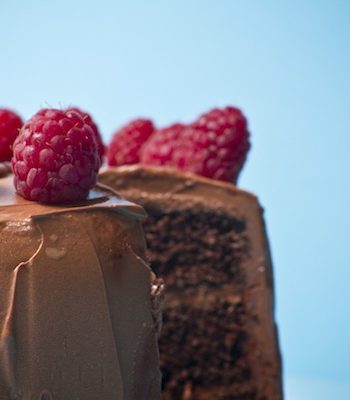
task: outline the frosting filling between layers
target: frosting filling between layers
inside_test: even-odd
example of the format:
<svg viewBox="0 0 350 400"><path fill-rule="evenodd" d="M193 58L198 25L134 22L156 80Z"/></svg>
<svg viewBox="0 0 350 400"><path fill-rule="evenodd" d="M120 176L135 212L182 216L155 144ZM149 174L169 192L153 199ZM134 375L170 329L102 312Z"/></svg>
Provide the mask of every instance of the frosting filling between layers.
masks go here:
<svg viewBox="0 0 350 400"><path fill-rule="evenodd" d="M74 206L48 206L26 201L14 194L11 188L11 178L0 179L0 399L11 399L66 400L71 398L96 399L151 400L160 398L160 379L156 329L159 322L159 304L162 286L145 263L144 244L140 221L145 216L142 208L119 198L113 193L100 186L85 204Z"/></svg>

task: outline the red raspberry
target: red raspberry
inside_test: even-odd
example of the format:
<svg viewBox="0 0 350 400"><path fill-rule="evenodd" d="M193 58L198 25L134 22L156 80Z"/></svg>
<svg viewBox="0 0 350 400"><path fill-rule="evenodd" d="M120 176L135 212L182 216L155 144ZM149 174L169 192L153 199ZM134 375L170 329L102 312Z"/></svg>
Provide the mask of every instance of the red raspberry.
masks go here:
<svg viewBox="0 0 350 400"><path fill-rule="evenodd" d="M174 152L176 152L180 139L182 133L187 126L178 123L162 129L156 131L151 137L144 145L142 148L140 161L144 164L153 165L178 166L174 158Z"/></svg>
<svg viewBox="0 0 350 400"><path fill-rule="evenodd" d="M112 139L107 151L107 158L109 166L115 166L131 164L137 164L140 160L140 152L143 145L152 135L155 129L152 121L145 119L137 119L124 126L113 135Z"/></svg>
<svg viewBox="0 0 350 400"><path fill-rule="evenodd" d="M220 109L216 108L202 115L192 126L194 129L189 129L183 136L183 147L190 147L191 150L187 150L188 154L185 157L188 163L188 169L201 175L219 180L237 182L238 177L246 158L250 145L246 119L242 113L238 108L230 107Z"/></svg>
<svg viewBox="0 0 350 400"><path fill-rule="evenodd" d="M95 136L91 127L85 123L80 113L53 109L43 109L33 116L22 128L13 146L12 166L15 177L14 181L17 192L27 199L47 203L68 203L86 199L89 191L95 184L100 163Z"/></svg>
<svg viewBox="0 0 350 400"><path fill-rule="evenodd" d="M71 107L66 110L68 111L74 111L80 113L85 123L89 125L92 129L95 135L96 140L98 147L98 152L102 163L103 158L105 151L105 147L103 143L101 135L97 126L90 114L76 107Z"/></svg>
<svg viewBox="0 0 350 400"><path fill-rule="evenodd" d="M189 126L178 125L156 132L143 148L141 161L146 164L173 166L181 170L193 172L214 179L236 182L250 146L246 119L238 108L227 107L223 109L215 109L201 116L196 122Z"/></svg>
<svg viewBox="0 0 350 400"><path fill-rule="evenodd" d="M23 123L20 117L15 113L7 109L0 109L0 162L5 161L10 161L12 156L12 146L14 141L18 134L21 127L22 127Z"/></svg>

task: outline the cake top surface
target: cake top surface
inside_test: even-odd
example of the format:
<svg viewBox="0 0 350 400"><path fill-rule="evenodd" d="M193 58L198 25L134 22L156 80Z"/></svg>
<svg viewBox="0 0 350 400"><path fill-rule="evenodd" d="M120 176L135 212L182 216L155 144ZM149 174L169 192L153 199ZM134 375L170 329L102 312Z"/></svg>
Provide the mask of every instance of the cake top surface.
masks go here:
<svg viewBox="0 0 350 400"><path fill-rule="evenodd" d="M165 192L166 191L174 190L174 181L183 182L187 182L188 189L192 186L204 186L208 188L210 187L242 194L251 197L256 197L255 195L247 191L238 188L235 184L205 177L189 172L184 172L172 167L141 165L143 164L135 164L131 165L128 165L116 167L109 167L101 170L100 175L104 176L110 173L117 173L120 177L124 176L130 179L135 178L142 178L144 184L151 191Z"/></svg>
<svg viewBox="0 0 350 400"><path fill-rule="evenodd" d="M143 219L146 215L142 207L122 198L113 190L101 184L97 184L95 188L91 191L87 200L79 203L60 205L50 205L29 201L16 194L13 184L13 176L8 176L0 180L0 212L1 210L0 222L9 218L17 220L22 219L34 218L46 215L69 212L85 211L91 209L107 209L119 212L135 219Z"/></svg>
<svg viewBox="0 0 350 400"><path fill-rule="evenodd" d="M135 165L116 167L110 167L100 172L99 181L119 191L128 198L129 193L133 199L132 193L137 192L138 196L165 200L169 203L184 199L187 203L200 201L215 206L225 206L225 209L236 208L237 202L253 204L257 204L257 199L255 195L238 188L234 184L203 177L192 173L179 171L173 168L156 166L145 166L140 164Z"/></svg>

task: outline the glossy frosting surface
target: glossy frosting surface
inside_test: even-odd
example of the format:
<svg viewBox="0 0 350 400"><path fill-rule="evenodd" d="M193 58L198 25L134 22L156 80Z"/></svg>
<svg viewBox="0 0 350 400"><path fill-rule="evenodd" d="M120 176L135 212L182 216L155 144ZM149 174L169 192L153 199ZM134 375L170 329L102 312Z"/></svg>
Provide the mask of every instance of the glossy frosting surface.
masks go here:
<svg viewBox="0 0 350 400"><path fill-rule="evenodd" d="M120 198L114 192L99 185L84 204L64 206L49 206L27 201L14 194L11 176L0 180L0 398L4 400L35 399L41 400L94 399L152 400L160 398L160 376L157 343L157 331L159 323L159 302L162 286L145 263L145 246L140 221L145 215L141 207Z"/></svg>

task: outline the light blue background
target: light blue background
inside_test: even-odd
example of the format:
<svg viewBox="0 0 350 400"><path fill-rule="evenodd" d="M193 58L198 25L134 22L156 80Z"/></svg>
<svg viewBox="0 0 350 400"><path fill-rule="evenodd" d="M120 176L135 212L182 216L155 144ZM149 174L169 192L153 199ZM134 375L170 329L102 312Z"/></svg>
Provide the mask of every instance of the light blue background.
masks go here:
<svg viewBox="0 0 350 400"><path fill-rule="evenodd" d="M265 209L274 262L277 294L277 312L284 363L286 400L350 399L350 327L349 316L350 244L349 189L350 153L350 1L222 1L72 1L58 1L0 1L0 103L18 110L26 118L43 106L79 105L92 113L107 140L116 127L133 117L150 116L161 126L179 120L189 121L214 106L232 104L240 106L249 118L253 146L239 183L242 187L257 193Z"/></svg>

